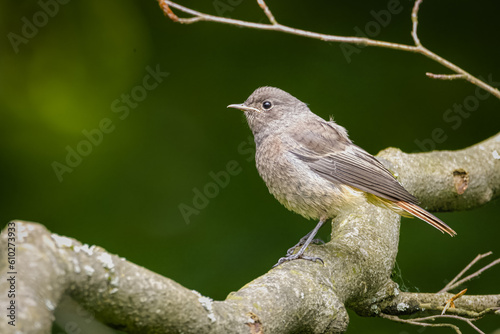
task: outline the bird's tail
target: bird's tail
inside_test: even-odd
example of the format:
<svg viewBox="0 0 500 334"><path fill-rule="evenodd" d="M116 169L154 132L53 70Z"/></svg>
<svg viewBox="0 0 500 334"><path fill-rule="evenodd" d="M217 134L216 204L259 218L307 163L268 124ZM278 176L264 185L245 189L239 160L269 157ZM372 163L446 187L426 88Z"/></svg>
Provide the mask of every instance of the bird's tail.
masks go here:
<svg viewBox="0 0 500 334"><path fill-rule="evenodd" d="M392 202L396 205L407 212L417 217L433 226L439 230L444 233L444 232L448 233L452 237L456 235L456 232L441 220L422 208L415 204L403 201L398 201L396 202Z"/></svg>

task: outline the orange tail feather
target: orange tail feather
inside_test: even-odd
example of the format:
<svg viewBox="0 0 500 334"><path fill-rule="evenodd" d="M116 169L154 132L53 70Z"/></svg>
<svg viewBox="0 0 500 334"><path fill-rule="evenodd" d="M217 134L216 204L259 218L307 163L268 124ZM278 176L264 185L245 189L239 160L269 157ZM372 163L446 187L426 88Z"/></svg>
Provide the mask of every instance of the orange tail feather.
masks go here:
<svg viewBox="0 0 500 334"><path fill-rule="evenodd" d="M452 237L456 235L456 232L452 229L446 224L438 218L433 215L417 205L407 202L402 201L394 202L397 206L415 216L428 223L444 233L444 232L448 233Z"/></svg>

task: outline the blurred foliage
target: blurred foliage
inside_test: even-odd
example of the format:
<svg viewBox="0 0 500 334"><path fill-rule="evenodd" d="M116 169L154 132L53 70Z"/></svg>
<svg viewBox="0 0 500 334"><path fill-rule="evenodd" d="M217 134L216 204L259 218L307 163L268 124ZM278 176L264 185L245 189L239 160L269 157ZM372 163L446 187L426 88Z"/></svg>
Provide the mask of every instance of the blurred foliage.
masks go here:
<svg viewBox="0 0 500 334"><path fill-rule="evenodd" d="M416 143L430 138L433 130L441 127L447 139L434 145L436 149L460 149L485 139L500 131L499 100L487 97L458 126L444 118L446 111L475 93L475 87L463 81L447 82L427 79L424 72L449 73L446 69L418 55L376 48L362 48L347 61L339 45L277 33L251 30L210 23L179 25L164 17L155 1L73 1L62 4L53 0L0 2L0 25L4 36L0 50L0 174L2 187L0 217L4 223L16 218L40 222L56 233L102 247L218 300L264 272L315 224L287 211L270 195L253 166L251 135L241 114L225 105L242 102L258 86L273 85L286 90L309 104L313 111L326 119L331 115L349 130L353 141L373 154L390 145L410 152L424 149ZM422 292L437 291L479 253L490 251L500 255L499 200L473 211L438 215L458 232L458 238L447 238L418 220L403 219L398 263L403 277ZM499 2L481 1L454 1L424 2L421 8L419 33L422 44L477 76L490 77L500 85ZM324 1L306 5L302 0L268 1L279 22L303 29L348 36L364 30L388 5L389 1ZM191 5L200 11L264 23L266 19L254 1L230 1L222 0ZM411 44L411 1L401 1L402 10L371 34L373 38ZM179 210L181 204L193 207L195 192L214 182L211 173L225 171L230 160L239 167L227 183L212 188L213 196L187 222ZM422 333L422 329L352 315L350 333ZM500 268L493 269L467 285L470 294L497 293ZM152 89L144 89L146 78L154 69L170 73ZM500 327L497 319L485 319L478 325L488 333ZM53 162L72 168L57 177ZM85 152L72 160L73 168L66 161L69 151ZM98 130L105 119L109 120L108 134ZM30 31L27 22L40 24ZM425 333L443 332L426 328ZM94 145L85 134L93 134ZM321 234L327 240L327 228Z"/></svg>

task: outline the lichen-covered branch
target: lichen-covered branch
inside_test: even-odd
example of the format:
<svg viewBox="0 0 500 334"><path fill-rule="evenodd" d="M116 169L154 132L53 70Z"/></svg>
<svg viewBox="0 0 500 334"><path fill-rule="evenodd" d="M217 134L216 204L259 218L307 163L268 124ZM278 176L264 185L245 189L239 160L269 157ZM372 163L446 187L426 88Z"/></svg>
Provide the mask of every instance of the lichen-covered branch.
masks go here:
<svg viewBox="0 0 500 334"><path fill-rule="evenodd" d="M347 307L364 316L376 316L420 312L424 309L439 313L452 294L402 294L390 277L398 249L400 217L391 211L367 204L344 211L332 221L332 241L323 246L310 246L308 254L323 258L325 264L297 260L280 265L231 294L223 301L214 301L173 281L107 252L100 247L83 245L76 240L52 234L40 224L17 221L11 223L2 231L0 239L0 296L6 296L13 288L17 293L14 299L0 298L0 307L6 309L14 302L14 320L18 331L25 333L49 333L53 318L54 311L64 295L68 295L108 326L132 333L257 333L261 330L270 333L306 332L311 333L338 333L346 331L348 323ZM407 188L416 191L423 202L435 208L461 209L478 206L498 196L498 177L499 159L491 158L493 149L500 151L498 135L464 150L453 152L433 152L422 154L406 154L394 149L384 151L381 160L397 173ZM481 316L494 311L499 301L499 295L479 296L464 295L455 301L456 310L447 309L445 317ZM462 193L458 195L453 172L458 168L463 169L470 180L467 186L461 185ZM9 238L15 238L16 262L12 265L8 261ZM8 333L13 329L7 321L0 321L0 333ZM422 180L422 174L427 175L428 180Z"/></svg>
<svg viewBox="0 0 500 334"><path fill-rule="evenodd" d="M448 293L421 293L401 292L394 299L385 301L379 304L378 308L382 313L392 315L410 315L426 311L430 313L441 313L446 303L454 294ZM454 315L471 318L476 318L481 317L489 313L496 313L500 308L500 294L494 295L463 295L455 301L455 307L446 309L446 314Z"/></svg>
<svg viewBox="0 0 500 334"><path fill-rule="evenodd" d="M470 209L478 207L500 196L500 133L488 139L466 149L455 151L437 151L422 153L407 154L396 148L389 148L380 152L377 157L384 161L389 169L398 176L403 185L422 202L423 207L431 211L453 211Z"/></svg>
<svg viewBox="0 0 500 334"><path fill-rule="evenodd" d="M18 240L18 252L17 277L19 284L32 286L25 295L17 297L17 302L24 305L28 301L35 301L30 308L23 309L17 320L17 328L25 332L33 332L38 327L41 333L48 332L53 318L52 314L63 294L67 294L94 314L96 318L112 327L133 333L169 333L179 331L186 333L249 333L249 328L257 328L262 325L271 333L287 333L302 330L313 333L334 333L346 331L348 323L348 316L344 305L369 298L381 299L397 286L388 278L396 255L399 227L399 217L393 213L367 204L363 210L354 215L339 216L333 227L339 242L330 243L325 247L315 246L310 250L325 260L325 266L303 260L285 264L252 281L236 292L231 293L225 301L213 301L172 281L109 253L99 247L83 245L76 240L52 234L40 224L15 221L16 229L24 236ZM2 275L6 270L3 253L6 248L7 237L4 230L0 243L2 254ZM0 293L5 293L9 285L0 281ZM10 329L5 322L0 322L0 332ZM371 238L387 240L382 243L370 243ZM369 218L370 228L364 227ZM392 228L384 228L389 221ZM366 267L365 262L374 263Z"/></svg>

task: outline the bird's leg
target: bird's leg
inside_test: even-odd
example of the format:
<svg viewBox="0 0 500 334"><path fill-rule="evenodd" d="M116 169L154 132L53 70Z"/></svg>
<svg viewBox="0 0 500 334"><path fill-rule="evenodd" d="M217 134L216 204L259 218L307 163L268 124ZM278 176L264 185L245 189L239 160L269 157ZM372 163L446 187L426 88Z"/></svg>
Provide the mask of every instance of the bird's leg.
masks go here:
<svg viewBox="0 0 500 334"><path fill-rule="evenodd" d="M323 260L318 257L312 257L304 255L303 254L306 249L314 239L315 236L321 227L324 223L326 219L321 218L316 227L303 238L299 241L299 245L302 241L302 239L307 238L298 252L294 254L289 255L287 251L287 256L279 259L278 263L273 266L273 268L285 262L294 260L298 259L302 259L312 261L319 261L324 264ZM297 246L291 247L293 248Z"/></svg>
<svg viewBox="0 0 500 334"><path fill-rule="evenodd" d="M310 235L313 231L310 231L310 232L300 239L298 243L292 247L288 249L286 255L289 256L293 254L297 248L298 248L305 244L305 243ZM326 243L322 240L318 238L313 238L315 239L312 239L311 243L316 244L324 244Z"/></svg>

